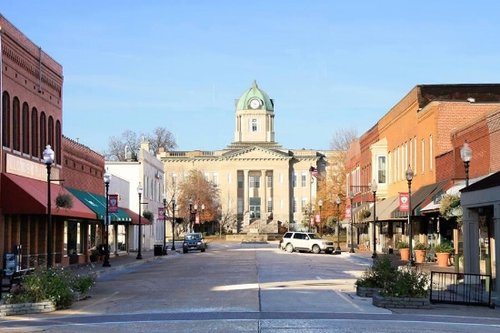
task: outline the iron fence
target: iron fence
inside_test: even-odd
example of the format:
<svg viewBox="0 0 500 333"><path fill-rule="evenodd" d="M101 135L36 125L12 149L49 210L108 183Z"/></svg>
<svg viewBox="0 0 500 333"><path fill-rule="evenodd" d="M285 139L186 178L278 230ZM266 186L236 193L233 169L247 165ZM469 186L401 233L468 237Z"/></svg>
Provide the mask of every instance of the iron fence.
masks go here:
<svg viewBox="0 0 500 333"><path fill-rule="evenodd" d="M494 307L491 297L492 280L491 275L473 274L446 272L437 272L431 271L430 300L433 303L447 303L452 304L475 305Z"/></svg>

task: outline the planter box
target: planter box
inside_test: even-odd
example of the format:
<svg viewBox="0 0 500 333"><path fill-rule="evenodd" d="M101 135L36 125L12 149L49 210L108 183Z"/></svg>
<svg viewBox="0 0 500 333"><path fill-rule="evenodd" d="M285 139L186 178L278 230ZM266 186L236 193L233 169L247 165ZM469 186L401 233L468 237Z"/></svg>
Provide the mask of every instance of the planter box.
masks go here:
<svg viewBox="0 0 500 333"><path fill-rule="evenodd" d="M408 248L403 248L399 249L401 260L405 261L409 261L410 255L410 249Z"/></svg>
<svg viewBox="0 0 500 333"><path fill-rule="evenodd" d="M380 291L380 289L378 288L363 287L357 286L356 289L356 295L360 297L374 297L372 296Z"/></svg>
<svg viewBox="0 0 500 333"><path fill-rule="evenodd" d="M425 250L414 250L415 252L415 257L416 263L424 263L425 261L427 251Z"/></svg>
<svg viewBox="0 0 500 333"><path fill-rule="evenodd" d="M408 297L402 297L382 296L378 294L375 294L372 299L372 304L378 307L389 308L397 308L420 309L430 309L431 307L429 297L416 298Z"/></svg>
<svg viewBox="0 0 500 333"><path fill-rule="evenodd" d="M450 253L436 253L437 261L439 267L448 267L449 257L450 259Z"/></svg>

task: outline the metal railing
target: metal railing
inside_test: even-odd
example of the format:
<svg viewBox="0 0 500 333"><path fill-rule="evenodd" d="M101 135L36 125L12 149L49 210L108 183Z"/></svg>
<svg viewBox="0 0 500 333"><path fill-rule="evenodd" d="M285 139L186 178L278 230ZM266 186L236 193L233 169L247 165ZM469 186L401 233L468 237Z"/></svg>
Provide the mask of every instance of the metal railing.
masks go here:
<svg viewBox="0 0 500 333"><path fill-rule="evenodd" d="M471 274L448 272L438 272L432 271L430 285L430 301L433 303L447 303L452 304L475 305L494 307L491 297L492 280L491 275Z"/></svg>

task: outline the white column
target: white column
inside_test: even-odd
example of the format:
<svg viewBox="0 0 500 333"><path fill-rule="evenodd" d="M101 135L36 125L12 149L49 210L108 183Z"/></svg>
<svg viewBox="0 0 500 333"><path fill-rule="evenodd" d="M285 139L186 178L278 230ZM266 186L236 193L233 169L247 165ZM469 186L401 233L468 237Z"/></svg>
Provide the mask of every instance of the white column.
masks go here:
<svg viewBox="0 0 500 333"><path fill-rule="evenodd" d="M261 219L267 220L267 187L266 174L266 170L261 170L261 185L262 183L260 195L261 199Z"/></svg>
<svg viewBox="0 0 500 333"><path fill-rule="evenodd" d="M463 246L464 248L464 273L475 274L480 274L479 253L479 228L478 215L477 211L464 207L463 218L464 218L463 222L464 242Z"/></svg>
<svg viewBox="0 0 500 333"><path fill-rule="evenodd" d="M249 170L243 170L244 174L243 202L244 224L245 223L246 225L249 221L249 218L245 218L250 216L249 215Z"/></svg>

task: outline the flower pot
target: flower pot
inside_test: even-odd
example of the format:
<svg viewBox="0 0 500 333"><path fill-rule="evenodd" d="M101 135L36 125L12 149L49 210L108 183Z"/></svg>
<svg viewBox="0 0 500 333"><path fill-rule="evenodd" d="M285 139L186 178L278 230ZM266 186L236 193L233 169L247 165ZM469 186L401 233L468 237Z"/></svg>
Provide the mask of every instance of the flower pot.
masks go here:
<svg viewBox="0 0 500 333"><path fill-rule="evenodd" d="M409 261L410 256L410 252L409 248L401 248L399 249L401 260L408 261Z"/></svg>
<svg viewBox="0 0 500 333"><path fill-rule="evenodd" d="M415 257L416 263L423 263L425 262L426 254L426 250L415 250Z"/></svg>
<svg viewBox="0 0 500 333"><path fill-rule="evenodd" d="M446 252L447 253L436 253L438 266L441 267L448 267L449 257L450 257L450 253Z"/></svg>

